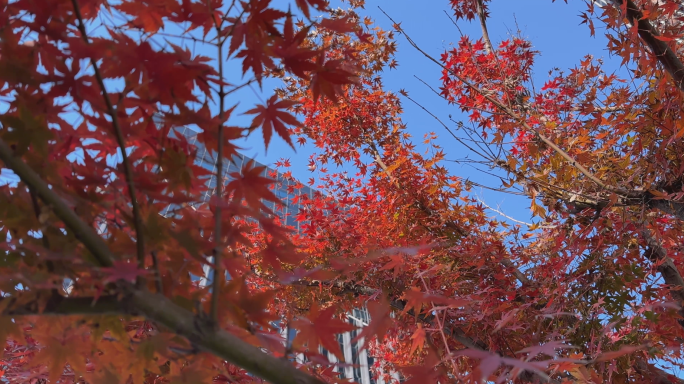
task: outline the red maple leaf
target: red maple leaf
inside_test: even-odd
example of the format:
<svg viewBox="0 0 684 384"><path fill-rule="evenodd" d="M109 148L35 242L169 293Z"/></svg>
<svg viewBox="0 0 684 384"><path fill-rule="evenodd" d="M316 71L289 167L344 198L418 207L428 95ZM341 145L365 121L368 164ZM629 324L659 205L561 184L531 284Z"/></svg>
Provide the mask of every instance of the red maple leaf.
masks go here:
<svg viewBox="0 0 684 384"><path fill-rule="evenodd" d="M255 128L261 126L264 138L266 150L271 139L273 130L289 144L294 149L286 124L296 126L300 124L295 117L286 110L296 104L295 102L286 100L277 101L278 99L275 94L267 101L266 105L259 105L243 114L247 114L256 115L252 121L251 128Z"/></svg>
<svg viewBox="0 0 684 384"><path fill-rule="evenodd" d="M337 334L347 332L357 328L354 326L344 321L333 318L337 308L338 307L332 306L320 312L315 302L311 308L308 318L301 318L294 321L292 326L300 330L295 339L295 344L300 346L307 345L310 350L317 350L320 344L326 349L334 354L338 359L343 360L344 358L336 337Z"/></svg>
<svg viewBox="0 0 684 384"><path fill-rule="evenodd" d="M306 18L310 18L310 14L309 7L311 6L315 7L319 11L325 11L328 7L328 0L295 0L298 7L302 12Z"/></svg>
<svg viewBox="0 0 684 384"><path fill-rule="evenodd" d="M317 50L313 50L307 47L302 47L310 28L303 28L295 34L291 15L289 15L286 20L284 25L282 38L278 38L271 51L273 55L280 58L285 69L291 72L301 78L308 78L307 72L312 71L316 69L316 64L310 60L320 52Z"/></svg>
<svg viewBox="0 0 684 384"><path fill-rule="evenodd" d="M99 269L104 273L103 285L104 284L121 280L132 282L139 276L143 276L149 273L150 271L138 269L137 264L133 262L129 262L125 260L117 260L113 262L113 266Z"/></svg>
<svg viewBox="0 0 684 384"><path fill-rule="evenodd" d="M416 350L419 352L421 351L426 340L426 332L422 325L419 322L418 327L414 333L411 337L412 341L411 349L410 350L409 355L413 355Z"/></svg>
<svg viewBox="0 0 684 384"><path fill-rule="evenodd" d="M264 199L275 202L279 202L279 200L269 187L274 181L270 178L262 176L265 166L254 167L254 162L250 160L242 169L241 173L236 172L231 174L232 180L226 186L226 194L233 193L233 199L238 202L244 199L251 208L258 210L266 208L260 199Z"/></svg>
<svg viewBox="0 0 684 384"><path fill-rule="evenodd" d="M318 60L318 66L311 79L311 88L314 102L318 101L318 97L322 95L329 98L336 104L339 95L343 93L343 85L356 83L358 80L352 68L348 68L344 61L339 59L326 61L322 52Z"/></svg>
<svg viewBox="0 0 684 384"><path fill-rule="evenodd" d="M229 55L234 52L245 42L245 48L238 53L237 58L244 58L243 63L243 75L250 67L261 84L263 71L263 67L273 68L274 64L271 58L270 47L274 36L280 36L280 33L274 25L275 21L286 16L287 13L269 7L271 0L254 0L246 4L245 10L249 15L245 22L237 18L231 18L227 19L230 24L224 30L228 33L232 33L229 48Z"/></svg>
<svg viewBox="0 0 684 384"><path fill-rule="evenodd" d="M336 32L341 33L347 33L356 31L357 27L357 24L351 20L349 16L339 18L331 19L324 19L319 23L320 27Z"/></svg>
<svg viewBox="0 0 684 384"><path fill-rule="evenodd" d="M376 335L381 338L386 334L388 329L392 326L393 320L390 316L390 310L389 303L385 297L382 295L379 301L368 301L367 306L371 321L367 326L363 327L361 332L352 340L352 344L363 338L363 343L360 347L360 349L364 349L372 337Z"/></svg>

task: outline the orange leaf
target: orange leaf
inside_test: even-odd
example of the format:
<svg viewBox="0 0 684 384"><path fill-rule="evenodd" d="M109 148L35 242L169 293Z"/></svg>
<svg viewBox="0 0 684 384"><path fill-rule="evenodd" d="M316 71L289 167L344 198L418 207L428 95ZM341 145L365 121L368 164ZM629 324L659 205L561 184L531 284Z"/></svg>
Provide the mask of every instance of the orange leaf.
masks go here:
<svg viewBox="0 0 684 384"><path fill-rule="evenodd" d="M298 319L293 322L293 326L300 330L295 339L295 344L300 345L306 344L310 350L316 351L320 345L332 353L340 360L344 360L336 335L353 330L357 327L344 321L332 318L338 307L332 306L319 313L317 305L313 304L309 313L309 318Z"/></svg>
<svg viewBox="0 0 684 384"><path fill-rule="evenodd" d="M425 330L422 325L423 324L418 324L418 328L411 337L412 341L413 340L409 354L412 355L417 349L419 353L421 351L426 340L426 334Z"/></svg>

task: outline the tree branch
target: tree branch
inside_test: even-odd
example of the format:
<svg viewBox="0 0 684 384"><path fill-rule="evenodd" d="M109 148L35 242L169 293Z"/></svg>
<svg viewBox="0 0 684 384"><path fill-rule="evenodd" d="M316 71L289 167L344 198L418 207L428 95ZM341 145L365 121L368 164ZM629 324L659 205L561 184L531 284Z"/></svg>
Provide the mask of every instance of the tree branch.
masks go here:
<svg viewBox="0 0 684 384"><path fill-rule="evenodd" d="M273 383L282 384L322 384L322 381L296 368L288 361L266 354L260 349L223 330L215 328L212 322L207 323L174 303L160 293L154 294L144 289L139 289L132 284L120 280L118 284L130 308L150 320L167 327L170 331L185 337L206 352L222 358L231 363L240 367L257 376ZM75 214L67 205L28 165L19 158L14 156L12 149L0 138L0 158L25 184L34 189L40 198L51 207L55 213L88 249L100 266L109 267L116 258L101 237Z"/></svg>
<svg viewBox="0 0 684 384"><path fill-rule="evenodd" d="M646 378L650 378L652 384L684 384L684 380L680 379L673 375L668 373L661 369L641 359L637 359L634 366L635 370Z"/></svg>
<svg viewBox="0 0 684 384"><path fill-rule="evenodd" d="M133 172L127 155L125 142L118 118L116 110L110 98L106 88L101 74L95 60L91 58L91 64L93 67L95 77L102 92L107 110L112 120L112 124L115 133L119 148L122 154L122 162L124 170L125 178L127 184L132 206L132 211L134 218L134 224L136 235L136 245L138 269L145 269L145 244L142 219L136 195L136 191L133 179ZM72 0L74 11L78 21L78 28L86 45L90 44L77 0ZM140 274L137 278L137 285L142 288L145 284L145 279Z"/></svg>
<svg viewBox="0 0 684 384"><path fill-rule="evenodd" d="M481 0L476 0L477 11L482 32L482 35L487 53L494 53L493 45L492 44L489 35L486 23L486 19L483 1Z"/></svg>
<svg viewBox="0 0 684 384"><path fill-rule="evenodd" d="M0 303L7 301L11 301L2 312L1 315L6 316L20 316L39 315L43 316L68 315L138 315L135 309L131 307L129 302L125 297L113 295L98 297L72 297L56 296L52 295L47 301L42 303L37 298L28 302L24 302L19 306L14 305L16 298L11 296L0 298Z"/></svg>
<svg viewBox="0 0 684 384"><path fill-rule="evenodd" d="M653 54L671 76L680 90L684 91L684 65L667 43L659 39L660 34L647 18L645 18L637 5L631 0L613 0L620 13L624 8L626 11L625 18L633 25L637 25L639 35L651 50Z"/></svg>
<svg viewBox="0 0 684 384"><path fill-rule="evenodd" d="M176 333L185 337L200 349L226 360L269 382L280 384L324 384L324 382L315 377L297 369L291 362L264 353L261 349L247 343L236 336L216 328L213 322L204 322L188 311L178 306L164 296L141 290L133 289L131 293L131 301L135 309L140 311L146 318L150 319Z"/></svg>
<svg viewBox="0 0 684 384"><path fill-rule="evenodd" d="M647 203L649 207L654 208L671 215L679 219L680 220L684 221L684 203L670 200L660 199L654 199L650 198Z"/></svg>
<svg viewBox="0 0 684 384"><path fill-rule="evenodd" d="M402 33L412 47L417 50L428 59L447 71L466 86L482 96L491 103L520 124L524 129L533 134L569 162L571 166L577 169L581 173L600 187L605 190L617 192L624 195L625 191L619 191L607 185L582 165L565 151L544 135L530 126L524 119L489 93L463 78L452 70L441 63L436 59L420 48L392 18L380 7L378 7L394 24L397 28L398 32Z"/></svg>
<svg viewBox="0 0 684 384"><path fill-rule="evenodd" d="M0 139L0 158L8 168L12 169L17 176L43 200L84 245L89 252L93 255L97 264L102 267L111 267L116 258L101 237L95 233L94 229L79 218L76 214L26 163L19 158L14 156L14 153L4 140Z"/></svg>
<svg viewBox="0 0 684 384"><path fill-rule="evenodd" d="M665 249L662 245L660 241L653 236L650 230L644 229L642 233L647 243L647 247L645 255L651 262L657 265L657 269L665 282L669 287L670 294L680 308L678 312L684 317L684 308L681 307L684 303L684 279ZM679 319L679 324L684 327L684 319Z"/></svg>

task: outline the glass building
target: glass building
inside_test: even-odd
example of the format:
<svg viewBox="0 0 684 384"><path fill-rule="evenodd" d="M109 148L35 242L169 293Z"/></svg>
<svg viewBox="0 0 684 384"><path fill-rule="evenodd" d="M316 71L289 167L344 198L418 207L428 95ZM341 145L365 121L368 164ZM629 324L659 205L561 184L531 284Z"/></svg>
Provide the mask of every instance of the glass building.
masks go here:
<svg viewBox="0 0 684 384"><path fill-rule="evenodd" d="M264 166L264 176L269 176L275 180L275 186L274 193L282 202L278 208L274 202L264 202L265 205L287 225L299 231L300 223L296 221L296 216L302 207L298 204L291 203L293 198L297 196L307 195L312 199L317 191L285 176L255 161L253 166ZM346 362L354 366L336 367L335 371L340 372L341 382L351 379L360 384L385 384L381 377L377 377L371 370L375 359L367 354L367 350L359 350L363 340L354 343L350 342L358 335L359 331L353 331L338 335L338 340ZM197 131L184 127L171 132L170 137L181 135L198 150L195 163L214 174L207 181L209 188L201 202L207 202L216 189L216 154L207 150L201 143L197 142ZM231 174L240 173L244 165L253 160L241 154L237 154L231 159L224 159L223 164L224 172L223 179L226 185L232 179ZM368 325L370 318L366 309L356 309L351 313L347 315L347 321L359 328ZM204 276L198 278L203 285L210 284L212 273L210 266L205 266ZM332 362L337 362L337 358L330 352L320 350ZM161 214L166 215L171 213L174 207L169 205ZM400 377L396 373L391 376L399 382ZM301 355L296 358L301 361L305 358ZM285 333L283 329L283 338L288 339Z"/></svg>
<svg viewBox="0 0 684 384"><path fill-rule="evenodd" d="M263 203L272 211L279 216L283 223L296 229L300 229L299 224L295 218L301 207L297 204L288 204L295 196L307 195L312 198L316 190L286 177L282 173L276 172L272 169L241 154L237 154L231 159L223 159L223 175L224 185L231 181L231 174L240 173L244 165L253 160L253 167L265 167L263 176L274 178L275 182L274 194L283 202L278 208L274 202L266 201ZM207 180L209 187L205 195L201 197L202 202L206 202L214 192L216 187L216 156L215 152L207 150L202 144L197 141L197 132L187 127L183 127L171 132L169 136L174 137L181 135L192 145L196 147L198 152L194 163L213 173ZM166 216L173 210L175 206L169 206L161 214Z"/></svg>

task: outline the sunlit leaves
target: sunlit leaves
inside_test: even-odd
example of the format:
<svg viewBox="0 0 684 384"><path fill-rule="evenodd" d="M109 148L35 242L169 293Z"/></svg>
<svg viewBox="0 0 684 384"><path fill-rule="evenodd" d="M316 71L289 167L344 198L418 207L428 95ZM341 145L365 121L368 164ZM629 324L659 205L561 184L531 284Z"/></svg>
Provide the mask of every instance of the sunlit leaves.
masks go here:
<svg viewBox="0 0 684 384"><path fill-rule="evenodd" d="M286 100L278 100L278 96L274 95L268 99L266 105L260 105L244 113L255 115L251 125L252 128L261 127L266 148L267 149L274 131L290 145L294 149L293 143L290 138L290 134L286 125L298 126L299 122L288 110L297 103Z"/></svg>
<svg viewBox="0 0 684 384"><path fill-rule="evenodd" d="M652 279L659 270L677 271L681 256L682 145L681 97L632 29L611 36L608 49L621 55L632 78L604 71L602 61L588 57L578 63L558 63L570 71L554 73L542 88L532 87L535 42L517 37L494 43L494 53L479 35L465 36L443 56L442 96L469 113L479 145L493 147L498 155L480 164L500 171L505 185L531 197L532 214L541 220L529 230L495 221L465 190L473 190L445 165L449 148L433 133L415 144L402 121L401 97L415 94L402 89L395 93L383 88L382 70L396 67L394 37L351 9L319 14L328 4L321 0L294 0L291 8L270 0L248 0L229 5L217 1L124 1L113 7L115 19L101 2L80 2L85 20L105 23L85 42L75 31L73 3L13 2L0 15L4 25L0 47L0 91L5 99L0 136L88 226L96 228L118 260L112 267L98 268L74 232L64 227L52 208L20 183L0 187L0 220L5 256L0 264L3 310L49 311L48 299L86 298L89 310L103 295L122 295L118 283L149 275L148 286L196 316L197 323L221 327L279 356L307 355L306 369L328 377L334 375L319 346L343 358L338 336L355 328L349 321L369 321L354 337L386 372L398 370L415 382L511 379L523 373L609 382L641 361L664 356L675 362L681 355L672 343L683 336L676 309L652 304L676 292ZM133 382L252 381L245 371L218 359L201 360L194 345L159 324L116 316L97 322L46 321L39 315L29 323L2 316L0 338L8 338L2 364L11 383L79 374L93 382ZM266 149L276 134L287 143L313 143L318 151L309 161L313 183L324 191L297 193L301 185L289 182L292 174L268 175L265 168L251 163L236 169L237 140L260 128ZM243 101L237 92L270 76L286 83L264 102L234 108L251 119L245 126L228 107ZM220 285L219 322L205 318L212 292L199 277L208 275L218 254L232 280ZM658 40L675 46L680 32L668 17L677 11L671 0L659 8L642 1L644 20L662 21ZM130 197L123 192L135 186L148 248L139 261L133 258L136 242ZM458 19L487 18L488 1L451 1ZM111 116L116 116L134 174L128 186ZM217 197L215 160L220 125L223 133L223 192ZM366 306L371 320L348 320L344 314ZM273 328L278 326L299 332L287 346ZM609 8L603 17L611 29L625 20ZM576 169L584 165L606 185L598 185ZM101 89L89 59L94 59L106 86ZM548 143L554 143L575 160L560 156ZM215 59L230 61L222 75ZM275 175L285 190L273 191ZM69 277L68 297L60 284ZM582 17L592 27L591 11Z"/></svg>
<svg viewBox="0 0 684 384"><path fill-rule="evenodd" d="M279 200L269 187L274 181L264 175L265 167L261 166L254 166L253 161L244 166L240 173L232 174L233 180L229 181L225 190L227 194L232 194L233 199L239 202L244 200L249 207L258 211L265 207L261 199L263 199L274 202L278 202Z"/></svg>

